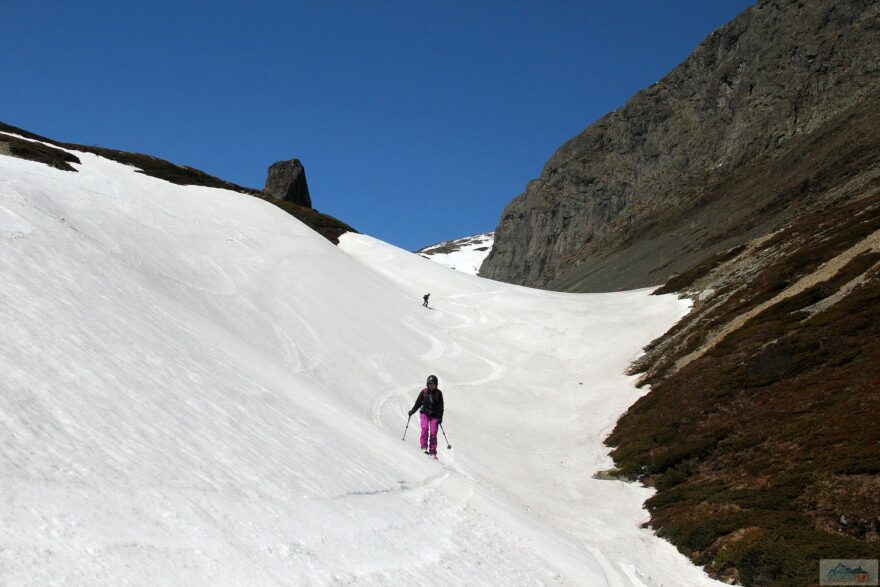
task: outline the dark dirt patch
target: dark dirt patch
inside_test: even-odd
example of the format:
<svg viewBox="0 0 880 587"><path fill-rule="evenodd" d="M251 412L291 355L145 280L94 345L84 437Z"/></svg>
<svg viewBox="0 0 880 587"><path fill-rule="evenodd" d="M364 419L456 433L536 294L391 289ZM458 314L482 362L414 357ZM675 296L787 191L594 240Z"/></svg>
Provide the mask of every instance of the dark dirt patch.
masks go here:
<svg viewBox="0 0 880 587"><path fill-rule="evenodd" d="M0 153L5 152L11 156L45 164L61 170L77 172L75 168L70 163L80 164L80 160L73 154L40 143L36 143L6 134L0 132Z"/></svg>

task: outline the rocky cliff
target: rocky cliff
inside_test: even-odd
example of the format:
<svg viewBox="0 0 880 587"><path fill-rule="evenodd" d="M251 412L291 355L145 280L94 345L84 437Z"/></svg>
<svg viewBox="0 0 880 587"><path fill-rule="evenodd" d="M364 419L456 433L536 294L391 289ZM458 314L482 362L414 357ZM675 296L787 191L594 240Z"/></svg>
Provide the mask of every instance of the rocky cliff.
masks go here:
<svg viewBox="0 0 880 587"><path fill-rule="evenodd" d="M540 177L506 207L496 231L495 247L481 268L481 276L522 284L571 291L604 291L660 284L713 254L772 231L831 202L856 196L858 190L814 191L797 187L822 171L810 168L815 161L830 174L839 158L848 162L852 177L840 178L842 186L866 182L877 173L874 140L858 136L860 130L876 136L875 110L880 79L880 4L873 0L817 1L768 0L759 2L706 39L687 60L659 82L635 95L623 108L609 114L561 147L545 166ZM826 151L810 160L816 141L821 149L844 148L840 153ZM835 141L840 132L850 133L846 141ZM789 165L800 166L789 174Z"/></svg>

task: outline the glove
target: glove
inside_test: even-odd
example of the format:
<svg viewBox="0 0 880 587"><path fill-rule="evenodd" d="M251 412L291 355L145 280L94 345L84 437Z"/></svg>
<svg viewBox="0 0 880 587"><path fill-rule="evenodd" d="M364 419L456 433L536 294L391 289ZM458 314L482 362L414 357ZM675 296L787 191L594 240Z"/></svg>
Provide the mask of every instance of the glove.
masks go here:
<svg viewBox="0 0 880 587"><path fill-rule="evenodd" d="M415 409L411 409L408 413L410 417L414 414L416 410Z"/></svg>

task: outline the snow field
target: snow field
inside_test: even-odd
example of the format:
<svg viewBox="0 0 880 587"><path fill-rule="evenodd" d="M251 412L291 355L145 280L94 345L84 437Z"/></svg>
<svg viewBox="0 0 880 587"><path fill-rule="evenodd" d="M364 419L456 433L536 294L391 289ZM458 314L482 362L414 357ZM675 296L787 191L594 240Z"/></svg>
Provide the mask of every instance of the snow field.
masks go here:
<svg viewBox="0 0 880 587"><path fill-rule="evenodd" d="M590 478L593 472L611 465L601 441L640 392L622 372L640 349L688 310L681 300L644 291L596 295L573 295L530 290L465 275L363 235L347 234L336 248L276 207L252 197L210 188L176 186L91 154L76 152L83 162L76 174L0 155L0 319L3 325L0 413L0 584L9 585L428 585L696 585L713 583L668 544L639 527L649 489ZM407 412L429 372L438 374L448 407L443 424L454 450L440 437L440 463L419 453L416 418L401 442ZM431 309L421 308L421 295L431 290Z"/></svg>

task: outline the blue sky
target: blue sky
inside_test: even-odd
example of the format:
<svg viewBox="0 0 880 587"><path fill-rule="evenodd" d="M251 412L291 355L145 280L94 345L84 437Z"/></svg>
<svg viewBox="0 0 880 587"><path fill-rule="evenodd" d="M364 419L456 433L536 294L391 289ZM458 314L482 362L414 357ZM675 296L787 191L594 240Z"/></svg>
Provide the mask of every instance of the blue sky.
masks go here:
<svg viewBox="0 0 880 587"><path fill-rule="evenodd" d="M229 1L153 0L149 2L1 0L0 120L59 140L148 153L251 187L263 187L268 166L279 159L300 158L305 167L315 208L340 218L359 230L406 249L495 229L505 205L526 188L559 146L683 61L701 40L753 3L745 0L529 1Z"/></svg>

